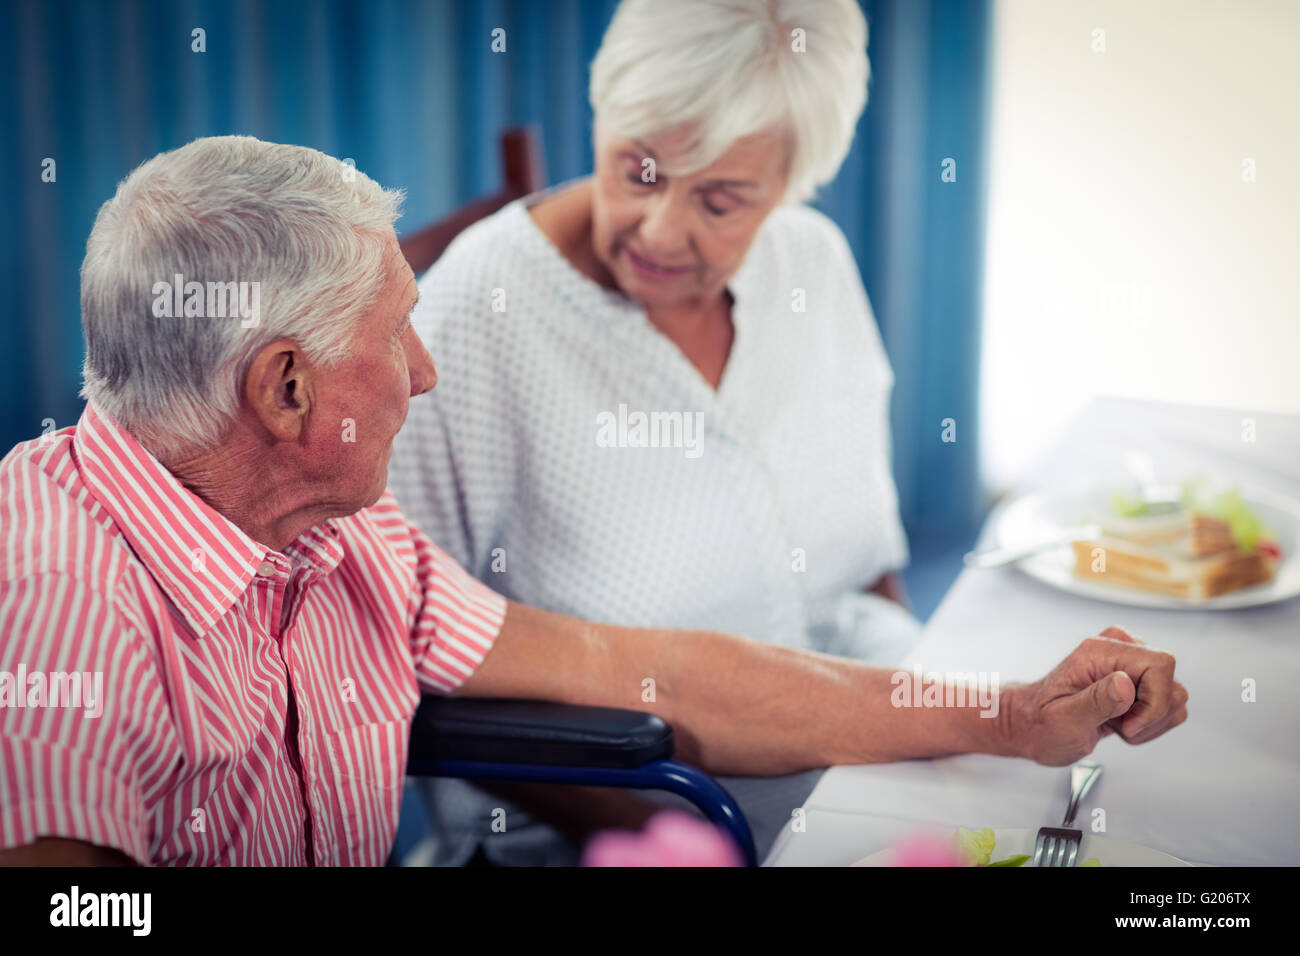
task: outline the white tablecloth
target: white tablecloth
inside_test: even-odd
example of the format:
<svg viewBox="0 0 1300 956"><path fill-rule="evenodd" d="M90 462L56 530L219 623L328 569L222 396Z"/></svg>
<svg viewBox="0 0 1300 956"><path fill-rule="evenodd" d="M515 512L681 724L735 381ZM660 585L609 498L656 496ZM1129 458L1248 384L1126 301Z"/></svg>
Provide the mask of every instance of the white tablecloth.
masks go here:
<svg viewBox="0 0 1300 956"><path fill-rule="evenodd" d="M1157 610L1102 603L1060 592L1011 569L963 572L935 613L908 663L928 670L998 671L1003 682L1038 678L1085 638L1114 623L1177 657L1177 678L1189 689L1188 721L1157 740L1134 748L1112 734L1093 753L1106 770L1081 807L1077 823L1089 827L1094 806L1105 809L1106 836L1143 844L1196 863L1216 865L1300 865L1300 599L1252 609L1195 612ZM802 833L787 825L765 865L844 865L880 849L920 824L1037 828L1060 823L1067 798L1068 768L1046 768L1024 760L970 755L926 761L830 768L806 802ZM1151 453L1161 475L1174 480L1192 474L1253 485L1300 498L1300 418L1103 398L1093 403L1053 450L1028 471L1024 489L1123 475L1122 455L1132 448ZM1242 680L1248 676L1257 682L1257 702L1242 702Z"/></svg>

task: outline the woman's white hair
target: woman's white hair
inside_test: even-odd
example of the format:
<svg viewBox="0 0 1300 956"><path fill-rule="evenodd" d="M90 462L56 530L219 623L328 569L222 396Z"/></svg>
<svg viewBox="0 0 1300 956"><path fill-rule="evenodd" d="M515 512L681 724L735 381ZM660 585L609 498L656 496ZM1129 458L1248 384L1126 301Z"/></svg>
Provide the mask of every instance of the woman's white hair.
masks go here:
<svg viewBox="0 0 1300 956"><path fill-rule="evenodd" d="M82 394L165 462L217 444L238 409L243 378L257 351L278 338L294 339L311 359L329 367L353 352L355 324L379 299L388 277L386 257L402 201L401 191L385 190L354 168L313 149L264 142L249 136L203 138L145 162L120 183L115 196L101 207L90 236L81 272L82 322L87 345ZM257 283L259 308L255 327L238 314L160 317L154 314L159 283L172 284L179 275L185 283Z"/></svg>
<svg viewBox="0 0 1300 956"><path fill-rule="evenodd" d="M617 9L591 67L590 102L599 127L621 137L645 139L680 127L686 134L677 169L663 169L666 174L691 174L710 165L740 137L773 130L788 135L792 148L786 199L801 202L835 177L851 145L855 127L866 102L869 67L866 51L867 24L855 0L623 0Z"/></svg>

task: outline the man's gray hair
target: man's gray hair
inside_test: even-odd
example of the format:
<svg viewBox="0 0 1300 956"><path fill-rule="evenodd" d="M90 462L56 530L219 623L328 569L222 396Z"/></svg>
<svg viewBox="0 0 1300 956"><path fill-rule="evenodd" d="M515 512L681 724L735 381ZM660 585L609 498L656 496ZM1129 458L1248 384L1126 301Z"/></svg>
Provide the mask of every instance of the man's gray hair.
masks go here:
<svg viewBox="0 0 1300 956"><path fill-rule="evenodd" d="M751 134L774 131L787 135L792 147L786 200L801 202L835 177L850 147L858 120L866 104L869 69L866 22L856 0L621 0L591 67L589 98L599 126L620 137L645 140L679 127L688 131L678 171L660 167L667 174L690 175L716 161L737 140Z"/></svg>
<svg viewBox="0 0 1300 956"><path fill-rule="evenodd" d="M356 322L378 301L387 279L386 251L402 201L402 192L384 189L353 167L311 148L268 143L248 136L203 138L149 160L133 171L98 212L81 271L81 309L87 347L82 394L165 462L216 444L238 410L244 375L257 351L277 338L293 339L313 361L332 366L353 351ZM240 282L255 291L256 315L234 308ZM200 311L196 304L215 302L217 308Z"/></svg>

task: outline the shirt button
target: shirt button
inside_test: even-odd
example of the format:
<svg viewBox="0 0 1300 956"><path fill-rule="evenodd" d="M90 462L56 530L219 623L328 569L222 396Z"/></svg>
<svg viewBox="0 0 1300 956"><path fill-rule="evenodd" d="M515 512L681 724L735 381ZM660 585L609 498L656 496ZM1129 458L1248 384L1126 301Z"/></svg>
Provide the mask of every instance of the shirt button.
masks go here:
<svg viewBox="0 0 1300 956"><path fill-rule="evenodd" d="M271 577L275 572L275 568L273 564L264 561L257 569L257 575L263 577Z"/></svg>

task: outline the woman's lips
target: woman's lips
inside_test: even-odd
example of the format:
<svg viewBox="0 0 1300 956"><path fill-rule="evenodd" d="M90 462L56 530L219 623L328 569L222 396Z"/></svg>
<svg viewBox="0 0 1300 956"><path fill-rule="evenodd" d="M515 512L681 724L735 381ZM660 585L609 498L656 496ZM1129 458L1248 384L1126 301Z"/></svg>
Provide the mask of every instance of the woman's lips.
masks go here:
<svg viewBox="0 0 1300 956"><path fill-rule="evenodd" d="M640 256L633 252L630 248L623 247L630 267L641 277L650 281L669 281L692 271L690 266L670 267L664 266Z"/></svg>

